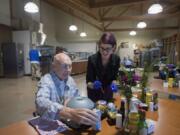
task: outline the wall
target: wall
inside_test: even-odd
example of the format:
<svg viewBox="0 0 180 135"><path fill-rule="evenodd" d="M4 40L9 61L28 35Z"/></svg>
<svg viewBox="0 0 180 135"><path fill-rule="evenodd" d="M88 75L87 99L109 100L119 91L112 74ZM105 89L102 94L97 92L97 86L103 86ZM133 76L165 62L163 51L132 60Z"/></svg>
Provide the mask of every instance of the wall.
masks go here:
<svg viewBox="0 0 180 135"><path fill-rule="evenodd" d="M3 76L4 74L3 64L2 57L3 56L1 50L1 43L6 42L11 42L12 38L11 28L9 26L11 25L10 16L10 11L9 0L0 0L0 76Z"/></svg>
<svg viewBox="0 0 180 135"><path fill-rule="evenodd" d="M41 1L41 21L44 25L44 31L47 35L47 39L46 44L53 45L59 45L59 43L66 42L71 42L90 41L95 41L99 38L100 32L95 28L83 22L60 10L53 7L45 2ZM76 32L70 32L68 28L70 24L71 24L74 23L78 26L78 31ZM88 36L84 38L81 38L79 35L82 30L86 31ZM84 29L82 28L84 25Z"/></svg>
<svg viewBox="0 0 180 135"><path fill-rule="evenodd" d="M176 18L171 18L170 20L166 20L164 23L165 27L166 25L171 26L178 26L178 19ZM169 37L173 35L178 33L178 29L176 30L172 30L174 31L170 30L172 31L168 30L163 32L162 37L164 38L165 37Z"/></svg>
<svg viewBox="0 0 180 135"><path fill-rule="evenodd" d="M57 17L56 15L55 17L55 8L46 3L42 1L41 4L41 17L40 21L44 24L44 32L47 36L47 38L45 42L45 44L49 45L58 46L59 44L56 39L56 29L57 29L55 25L55 21Z"/></svg>
<svg viewBox="0 0 180 135"><path fill-rule="evenodd" d="M31 73L31 67L29 59L29 53L31 42L31 32L29 31L13 31L13 42L20 44L23 44L24 54L24 71L25 75L27 75Z"/></svg>
<svg viewBox="0 0 180 135"><path fill-rule="evenodd" d="M65 48L70 52L91 52L95 53L96 51L96 42L80 42L78 43L61 43L61 46Z"/></svg>
<svg viewBox="0 0 180 135"><path fill-rule="evenodd" d="M12 32L11 28L2 24L0 24L0 76L3 76L4 74L3 64L2 59L2 55L3 57L1 50L1 43L6 42L11 42L12 40Z"/></svg>
<svg viewBox="0 0 180 135"><path fill-rule="evenodd" d="M117 43L117 49L118 47L121 43L122 42L128 42L129 47L127 48L120 48L120 50L117 50L117 53L120 57L122 59L125 57L130 56L131 59L133 59L134 55L134 44L139 45L148 45L152 40L157 39L161 37L161 32L137 32L137 35L135 36L129 36L129 33L127 32L123 32L119 33L116 33Z"/></svg>
<svg viewBox="0 0 180 135"><path fill-rule="evenodd" d="M10 26L11 22L10 21L10 11L9 0L1 0L0 3L0 24L4 24Z"/></svg>
<svg viewBox="0 0 180 135"><path fill-rule="evenodd" d="M42 1L41 4L41 20L44 24L44 31L47 35L47 39L46 44L50 45L61 46L65 47L66 48L71 51L77 51L81 50L86 51L90 51L90 50L94 51L96 40L97 42L100 37L102 32L101 32L95 28L79 20L64 12L53 7ZM122 58L123 57L128 54L132 56L129 57L133 57L133 49L131 46L134 44L143 44L145 45L149 43L153 40L161 37L161 33L162 31L157 32L155 31L149 31L145 32L138 32L137 36L133 37L129 36L129 32L116 32L115 34L117 38L117 42L118 46L121 42L129 42L130 47L127 51L122 51L122 53L117 53L120 54ZM78 27L80 29L76 32L72 32L68 30L68 28L71 23L75 23ZM82 29L82 25L84 25L84 27L87 32L87 37L83 38L80 37L79 34ZM148 22L148 25L155 25L161 26L162 22L155 21L157 22L151 21L153 22ZM115 25L120 25L120 23L115 21ZM133 28L136 24L136 22L131 24ZM93 42L94 43L94 47L88 43L92 43ZM128 24L124 21L124 25Z"/></svg>
<svg viewBox="0 0 180 135"><path fill-rule="evenodd" d="M137 36L133 37L128 35L128 33L126 32L124 33L115 33L115 34L117 41L117 48L121 43L122 42L128 42L129 46L129 48L124 48L119 50L117 53L121 58L129 56L133 59L134 55L134 44L138 45L143 44L143 45L147 45L153 40L161 37L161 36L158 32L152 33L148 32L145 34L146 33L141 33L139 32ZM64 42L60 43L60 47L61 46L65 48L69 50L67 51L74 52L84 52L82 51L89 52L96 52L96 42L94 41L92 42L76 42L72 43Z"/></svg>
<svg viewBox="0 0 180 135"><path fill-rule="evenodd" d="M10 32L12 32L11 28L5 25L1 24L0 25L0 44L3 42L10 42L12 39L12 33Z"/></svg>
<svg viewBox="0 0 180 135"><path fill-rule="evenodd" d="M70 50L74 51L74 49L77 50L83 49L84 45L88 48L84 48L85 50L89 50L88 47L89 42L93 42L95 43L100 37L102 33L103 32L101 32L95 28L79 20L64 12L53 7L42 1L41 4L41 20L44 24L44 31L47 35L47 37L46 44L51 45L62 46L69 49ZM157 35L160 33L149 32L143 33L144 32L138 33L139 34L135 37L130 37L128 32L116 32L115 34L117 37L118 42L125 41L131 41L131 44L135 44L133 43L140 44L145 44L149 42ZM78 26L78 31L76 32L72 32L68 30L69 25L73 23ZM84 25L84 29L87 33L87 37L83 38L80 37L79 34L82 30L82 29L83 24ZM93 50L91 47L90 50L92 49Z"/></svg>
<svg viewBox="0 0 180 135"><path fill-rule="evenodd" d="M44 25L44 33L48 34L47 35L47 39L45 43L48 45L54 45L58 44L56 40L55 27L55 17L54 10L56 9L46 3L42 1L38 0L34 0L33 2L36 2L40 9L40 13L31 14L24 11L24 5L29 1L27 0L12 0L12 16L13 18L12 22L13 28L15 28L17 30L23 30L38 31L39 27L39 22L42 22Z"/></svg>
<svg viewBox="0 0 180 135"><path fill-rule="evenodd" d="M47 38L45 44L55 46L61 46L68 49L69 51L78 52L83 52L81 51L90 52L95 52L96 44L96 42L100 35L100 32L94 28L88 25L89 24L84 24L86 30L90 28L92 30L88 30L88 36L84 38L81 38L79 35L80 29L81 31L81 26L82 22L76 19L75 20L76 23L79 24L78 29L79 27L79 31L77 32L72 32L68 30L68 28L72 18L71 16L53 7L42 1L41 4L41 21L44 25L44 33L48 34L47 35Z"/></svg>
<svg viewBox="0 0 180 135"><path fill-rule="evenodd" d="M119 33L114 33L117 40L117 49L121 42L128 42L129 46L129 48L124 48L119 50L117 53L121 58L129 56L133 59L134 55L134 44L139 45L148 45L152 40L157 39L161 37L161 34L158 32L150 33L152 32L141 33L143 32L138 32L138 33L136 36L132 37L131 35L130 37L128 32L123 32ZM65 42L61 42L60 45L61 46L67 49L71 52L84 52L82 51L89 52L96 52L96 43L98 40L90 42L77 42L71 43Z"/></svg>
<svg viewBox="0 0 180 135"><path fill-rule="evenodd" d="M12 2L12 25L14 29L19 30L32 30L37 29L40 18L40 14L39 13L31 14L24 11L24 5L29 1L27 0L11 0ZM34 2L39 6L39 0L35 0Z"/></svg>

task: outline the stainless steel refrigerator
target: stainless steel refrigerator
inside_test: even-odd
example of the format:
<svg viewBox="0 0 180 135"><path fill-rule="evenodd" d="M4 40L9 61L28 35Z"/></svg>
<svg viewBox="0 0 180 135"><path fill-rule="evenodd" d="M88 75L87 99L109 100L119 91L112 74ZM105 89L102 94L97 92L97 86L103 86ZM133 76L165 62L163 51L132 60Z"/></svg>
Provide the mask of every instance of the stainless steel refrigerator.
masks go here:
<svg viewBox="0 0 180 135"><path fill-rule="evenodd" d="M19 77L24 75L24 53L23 46L22 44L8 43L2 43L2 54L3 62L4 76L7 77Z"/></svg>

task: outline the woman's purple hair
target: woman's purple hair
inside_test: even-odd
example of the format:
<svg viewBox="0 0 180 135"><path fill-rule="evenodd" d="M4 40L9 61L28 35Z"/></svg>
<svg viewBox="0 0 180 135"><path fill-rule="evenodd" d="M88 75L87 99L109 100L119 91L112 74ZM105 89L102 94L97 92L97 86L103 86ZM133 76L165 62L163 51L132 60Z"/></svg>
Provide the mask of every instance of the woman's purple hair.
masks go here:
<svg viewBox="0 0 180 135"><path fill-rule="evenodd" d="M109 44L113 47L116 46L116 39L114 35L112 33L108 32L107 33L103 33L103 34L100 39L99 42L99 44L103 43L104 44Z"/></svg>

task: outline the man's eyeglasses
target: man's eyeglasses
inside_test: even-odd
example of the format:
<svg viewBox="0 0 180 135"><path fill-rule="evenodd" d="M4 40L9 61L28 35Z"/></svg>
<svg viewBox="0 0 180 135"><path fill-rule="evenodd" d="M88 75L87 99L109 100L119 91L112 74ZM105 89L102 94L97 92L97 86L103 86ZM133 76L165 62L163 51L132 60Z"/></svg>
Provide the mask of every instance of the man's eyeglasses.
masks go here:
<svg viewBox="0 0 180 135"><path fill-rule="evenodd" d="M100 50L103 51L107 52L108 54L111 50L112 51L113 48L112 47L106 48L100 47Z"/></svg>
<svg viewBox="0 0 180 135"><path fill-rule="evenodd" d="M71 69L72 67L72 65L70 64L60 64L60 68L63 69Z"/></svg>

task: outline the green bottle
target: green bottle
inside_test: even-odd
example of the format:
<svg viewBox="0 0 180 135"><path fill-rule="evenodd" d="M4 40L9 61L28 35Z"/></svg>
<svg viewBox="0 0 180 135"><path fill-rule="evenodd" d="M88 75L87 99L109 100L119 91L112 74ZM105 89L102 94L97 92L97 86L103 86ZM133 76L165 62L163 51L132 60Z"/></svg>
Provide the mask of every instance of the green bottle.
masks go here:
<svg viewBox="0 0 180 135"><path fill-rule="evenodd" d="M148 135L148 126L146 122L146 115L144 110L140 110L139 112L140 116L139 124L138 125L139 131L139 135Z"/></svg>
<svg viewBox="0 0 180 135"><path fill-rule="evenodd" d="M124 135L130 135L130 130L128 125L129 123L129 118L127 117L126 116L123 124L124 130Z"/></svg>

